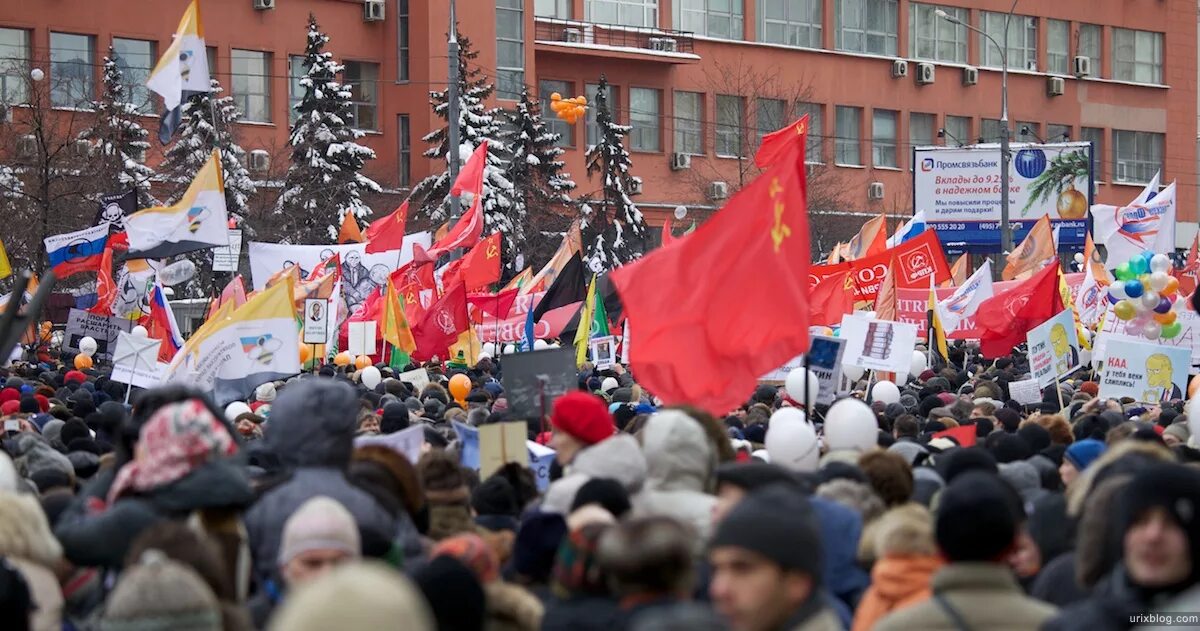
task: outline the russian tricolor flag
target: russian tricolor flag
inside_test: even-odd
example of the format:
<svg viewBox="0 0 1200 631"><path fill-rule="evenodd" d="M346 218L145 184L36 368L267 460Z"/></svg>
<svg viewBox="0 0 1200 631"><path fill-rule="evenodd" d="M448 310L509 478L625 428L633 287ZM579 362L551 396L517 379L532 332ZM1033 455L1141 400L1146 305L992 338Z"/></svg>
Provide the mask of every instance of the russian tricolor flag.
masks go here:
<svg viewBox="0 0 1200 631"><path fill-rule="evenodd" d="M61 279L82 272L99 270L109 234L107 225L99 225L75 232L47 237L44 241L50 264L56 276Z"/></svg>
<svg viewBox="0 0 1200 631"><path fill-rule="evenodd" d="M184 340L179 330L172 310L164 294L162 286L156 281L151 289L148 297L149 307L149 313L141 319L140 323L147 328L148 337L162 341L160 348L158 360L164 363L169 363L183 346Z"/></svg>

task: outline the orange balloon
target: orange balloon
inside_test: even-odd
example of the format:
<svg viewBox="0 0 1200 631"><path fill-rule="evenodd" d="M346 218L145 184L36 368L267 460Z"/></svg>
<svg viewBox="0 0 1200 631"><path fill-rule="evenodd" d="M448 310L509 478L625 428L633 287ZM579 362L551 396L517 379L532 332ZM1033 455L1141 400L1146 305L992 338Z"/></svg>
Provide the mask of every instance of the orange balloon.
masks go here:
<svg viewBox="0 0 1200 631"><path fill-rule="evenodd" d="M1160 295L1167 296L1174 295L1179 289L1179 284L1178 279L1173 276L1170 276L1167 283Z"/></svg>
<svg viewBox="0 0 1200 631"><path fill-rule="evenodd" d="M301 344L299 347L299 358L302 365L308 363L312 356L312 346L305 344Z"/></svg>
<svg viewBox="0 0 1200 631"><path fill-rule="evenodd" d="M551 110L557 113L562 111L565 107L565 103L561 101L553 101L551 104Z"/></svg>
<svg viewBox="0 0 1200 631"><path fill-rule="evenodd" d="M76 369L81 370L89 369L93 367L93 362L92 358L81 353L77 355L74 360L74 365Z"/></svg>
<svg viewBox="0 0 1200 631"><path fill-rule="evenodd" d="M552 101L560 101L562 98L561 94L557 92L552 92L554 93L551 93L550 97Z"/></svg>
<svg viewBox="0 0 1200 631"><path fill-rule="evenodd" d="M334 356L334 364L338 366L348 366L351 362L351 357L348 351L343 351Z"/></svg>
<svg viewBox="0 0 1200 631"><path fill-rule="evenodd" d="M449 382L449 392L459 404L465 404L465 397L469 394L471 387L471 380L465 375L460 373L453 376Z"/></svg>
<svg viewBox="0 0 1200 631"><path fill-rule="evenodd" d="M586 105L587 101L587 99L582 95L581 95L577 97L579 103L585 105Z"/></svg>
<svg viewBox="0 0 1200 631"><path fill-rule="evenodd" d="M1157 322L1163 325L1168 325L1174 323L1177 318L1176 311L1172 310L1161 314L1157 313L1153 313L1153 319Z"/></svg>
<svg viewBox="0 0 1200 631"><path fill-rule="evenodd" d="M1200 374L1192 377L1189 383L1188 388L1188 399L1192 398L1200 388Z"/></svg>
<svg viewBox="0 0 1200 631"><path fill-rule="evenodd" d="M360 370L372 365L370 357L366 355L359 355L355 360L355 367Z"/></svg>

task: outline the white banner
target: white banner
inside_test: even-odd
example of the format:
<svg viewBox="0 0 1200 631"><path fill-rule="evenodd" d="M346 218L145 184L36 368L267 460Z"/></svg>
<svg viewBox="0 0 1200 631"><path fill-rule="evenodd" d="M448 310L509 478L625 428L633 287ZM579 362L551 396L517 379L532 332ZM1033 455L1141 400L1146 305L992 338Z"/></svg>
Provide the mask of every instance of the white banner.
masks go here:
<svg viewBox="0 0 1200 631"><path fill-rule="evenodd" d="M213 251L213 260L212 271L229 272L234 272L238 271L238 267L242 242L242 230L233 229L229 231L229 245L224 247L216 247Z"/></svg>
<svg viewBox="0 0 1200 631"><path fill-rule="evenodd" d="M840 337L847 342L842 363L868 369L902 373L906 373L911 364L917 336L917 326L910 324L875 319L860 315L847 315L842 319Z"/></svg>

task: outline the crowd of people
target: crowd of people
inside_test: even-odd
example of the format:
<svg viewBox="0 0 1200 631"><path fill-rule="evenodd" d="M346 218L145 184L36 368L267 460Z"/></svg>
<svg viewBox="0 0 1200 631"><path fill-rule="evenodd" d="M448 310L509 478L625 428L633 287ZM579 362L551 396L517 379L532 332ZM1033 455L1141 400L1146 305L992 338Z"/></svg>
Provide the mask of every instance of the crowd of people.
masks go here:
<svg viewBox="0 0 1200 631"><path fill-rule="evenodd" d="M556 451L547 486L521 463L508 463L484 479L463 463L455 422L474 427L512 420L501 377L503 362L486 357L470 368L425 365L431 383L418 390L384 365L382 383L367 389L353 368L322 367L318 373L260 385L248 399L219 408L205 395L182 384L135 392L131 406L102 367L79 372L54 363L18 363L0 371L0 414L5 422L0 468L0 620L2 629L139 631L391 629L454 631L719 630L748 631L1062 629L1127 629L1172 612L1200 612L1200 461L1181 400L1152 405L1099 398L1095 376L1085 371L1045 391L1041 404L1021 405L1009 398L1009 384L1030 372L1022 354L985 362L971 346L952 348L949 366L908 378L897 403L871 402L863 381L847 393L877 421L867 444L828 430L824 405L804 416L811 431L780 431L800 414L780 386L760 385L744 405L721 419L689 406L662 406L621 367L600 371L584 365L577 390L558 399L546 419L527 419L528 437ZM425 436L418 461L360 436L390 435L418 425ZM445 385L460 370L472 380L470 394L456 402Z"/></svg>

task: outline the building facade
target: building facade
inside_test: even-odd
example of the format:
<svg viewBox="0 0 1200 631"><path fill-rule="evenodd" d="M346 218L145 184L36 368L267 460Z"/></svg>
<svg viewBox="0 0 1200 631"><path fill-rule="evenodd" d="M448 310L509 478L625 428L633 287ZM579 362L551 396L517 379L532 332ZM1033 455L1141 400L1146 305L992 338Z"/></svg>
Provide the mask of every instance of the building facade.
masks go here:
<svg viewBox="0 0 1200 631"><path fill-rule="evenodd" d="M911 214L911 147L998 141L1002 52L967 24L1006 44L1012 140L1088 140L1095 143L1096 202L1124 204L1158 171L1178 184L1181 247L1191 242L1197 219L1197 4L1192 0L1061 0L1057 1L953 0L935 4L904 0L457 0L460 30L480 53L476 63L496 85L495 106L510 108L521 91L593 98L602 73L611 86L610 99L618 120L632 127L628 142L642 194L636 199L656 225L679 205L710 210L757 173L751 160L758 138L806 112L813 118L808 158L812 165L812 205L815 211ZM289 105L298 99L306 17L313 12L331 39L327 49L346 64L345 81L353 85L358 124L378 156L367 172L397 196L439 166L423 156L422 135L442 125L429 106L428 91L444 88L449 0L203 0L202 9L211 69L245 113L240 132L243 148L264 152L272 159L255 164L264 183L279 179L286 168ZM186 0L63 0L6 4L0 12L0 98L13 105L21 102L19 75L37 67L47 72L56 106L71 107L96 95L101 60L112 45L147 113L146 127L156 128L155 108L142 83L185 8ZM595 193L601 185L585 176L584 153L597 134L592 115L574 126L554 120L578 194ZM1004 18L1015 5L1006 34Z"/></svg>

